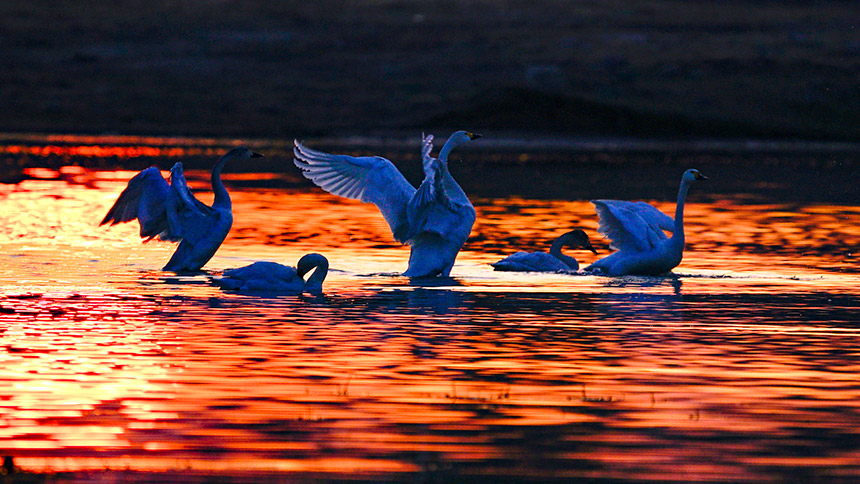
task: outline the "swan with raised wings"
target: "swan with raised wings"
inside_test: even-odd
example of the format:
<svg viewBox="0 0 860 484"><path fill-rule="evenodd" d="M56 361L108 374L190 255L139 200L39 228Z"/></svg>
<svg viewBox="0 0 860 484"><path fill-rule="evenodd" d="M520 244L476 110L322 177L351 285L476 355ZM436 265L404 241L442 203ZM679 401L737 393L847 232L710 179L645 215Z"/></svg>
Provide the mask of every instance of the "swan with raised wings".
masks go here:
<svg viewBox="0 0 860 484"><path fill-rule="evenodd" d="M708 179L697 170L689 169L683 174L679 190L674 220L647 203L612 200L592 200L599 218L598 232L611 240L610 247L618 251L586 267L584 271L590 271L611 276L634 275L662 275L681 263L685 242L683 219L684 207L688 191L693 181ZM667 237L664 230L672 231L672 237Z"/></svg>
<svg viewBox="0 0 860 484"><path fill-rule="evenodd" d="M307 178L331 194L375 204L388 224L396 241L411 245L408 267L404 275L410 277L448 276L460 249L467 240L476 217L476 212L465 193L449 173L448 156L452 149L482 136L465 131L457 131L451 135L436 158L432 158L433 135L423 137L422 155L425 177L418 189L414 188L389 160L378 156L353 157L346 155L334 155L310 149L295 140L295 163Z"/></svg>
<svg viewBox="0 0 860 484"><path fill-rule="evenodd" d="M172 167L169 182L163 178L158 168L154 166L143 170L133 177L99 225L112 225L137 219L140 225L140 235L147 242L155 238L180 244L163 270L177 272L197 272L214 256L232 226L232 207L230 197L221 180L221 172L226 162L263 156L244 147L237 147L222 156L212 168L211 179L214 201L211 207L197 200L190 191L184 176L182 163L178 162Z"/></svg>
<svg viewBox="0 0 860 484"><path fill-rule="evenodd" d="M320 254L312 253L304 256L299 260L295 268L268 261L259 261L244 267L225 270L222 276L211 280L223 289L234 290L241 292L267 292L280 293L321 292L323 282L327 274L329 266L328 260ZM304 277L309 271L314 271L305 281Z"/></svg>
<svg viewBox="0 0 860 484"><path fill-rule="evenodd" d="M562 253L562 247L590 249L594 254L598 253L592 246L586 233L581 229L576 229L560 236L552 242L549 253L540 251L536 252L527 252L523 251L517 252L497 262L489 264L497 271L542 272L577 271L579 267L579 263L575 258Z"/></svg>

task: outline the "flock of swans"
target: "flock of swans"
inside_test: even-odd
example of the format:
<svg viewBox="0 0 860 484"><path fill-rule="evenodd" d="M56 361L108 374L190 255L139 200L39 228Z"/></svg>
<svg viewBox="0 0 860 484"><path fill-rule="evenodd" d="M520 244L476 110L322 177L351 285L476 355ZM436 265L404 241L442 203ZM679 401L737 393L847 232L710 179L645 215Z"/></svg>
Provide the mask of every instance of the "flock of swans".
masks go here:
<svg viewBox="0 0 860 484"><path fill-rule="evenodd" d="M432 157L433 135L423 136L422 161L425 178L416 190L389 159L378 156L356 157L313 150L295 140L294 164L316 185L331 194L374 204L387 222L395 240L411 247L408 268L402 275L409 277L448 277L461 247L465 244L476 218L475 209L448 169L448 156L453 149L482 136L465 131L457 131L451 135L436 158ZM148 241L155 238L180 243L163 270L182 273L199 271L213 256L229 232L233 219L230 197L221 180L221 171L227 162L263 156L244 147L237 147L224 154L212 168L211 178L214 201L210 207L196 199L187 186L181 161L172 166L169 183L156 167L147 168L133 177L99 225L139 220L141 237ZM682 262L684 244L683 210L687 194L693 181L708 179L697 170L689 169L682 176L674 219L647 203L615 200L592 200L599 219L598 233L611 240L610 247L616 251L584 268L585 272L608 276L665 274ZM260 261L244 267L226 270L212 281L223 289L252 292L320 292L330 264L324 256L314 253L303 256L294 268L271 262ZM546 272L579 271L576 259L561 252L563 247L588 249L597 254L584 231L576 228L553 241L549 252L518 252L490 265L499 271L531 271Z"/></svg>

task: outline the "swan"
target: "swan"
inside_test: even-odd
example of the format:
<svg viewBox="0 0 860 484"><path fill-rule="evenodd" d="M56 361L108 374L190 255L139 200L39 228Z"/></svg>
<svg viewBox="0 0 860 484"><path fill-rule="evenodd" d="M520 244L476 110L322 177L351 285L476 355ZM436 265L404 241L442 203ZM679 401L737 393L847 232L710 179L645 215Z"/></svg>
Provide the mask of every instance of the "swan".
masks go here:
<svg viewBox="0 0 860 484"><path fill-rule="evenodd" d="M389 160L378 156L353 157L346 155L335 155L309 149L295 140L295 164L307 178L331 194L375 204L388 224L396 241L411 245L408 267L403 275L409 277L449 276L458 252L467 239L476 218L476 212L465 193L448 171L448 157L451 150L482 136L466 131L457 131L451 135L436 158L432 158L433 135L423 137L422 160L425 176L418 189L414 188Z"/></svg>
<svg viewBox="0 0 860 484"><path fill-rule="evenodd" d="M690 169L684 172L680 185L674 220L647 203L610 200L592 200L599 218L598 232L611 239L610 247L618 251L586 267L584 271L591 271L613 276L633 274L640 275L657 275L665 273L677 266L682 260L685 241L683 222L683 212L687 193L693 181L709 179L696 170ZM663 230L670 230L673 236L667 237Z"/></svg>
<svg viewBox="0 0 860 484"><path fill-rule="evenodd" d="M551 245L549 253L543 252L517 252L497 262L489 264L497 271L542 272L575 271L579 270L579 263L575 258L563 254L560 250L564 247L590 249L594 254L598 253L592 246L586 233L580 229L575 229L556 238Z"/></svg>
<svg viewBox="0 0 860 484"><path fill-rule="evenodd" d="M224 270L222 277L212 279L221 289L235 290L242 292L284 292L299 293L304 291L317 293L322 291L322 284L328 272L329 262L322 254L312 253L304 256L299 260L295 268L268 261L259 261L244 267ZM315 271L304 281L304 276L311 270Z"/></svg>
<svg viewBox="0 0 860 484"><path fill-rule="evenodd" d="M137 219L140 225L140 236L147 242L157 237L166 241L179 242L179 246L163 269L164 271L183 272L196 272L211 259L227 235L232 225L232 211L230 197L221 180L221 172L227 161L263 157L245 147L237 147L222 156L212 168L211 179L215 199L211 207L197 200L190 191L184 176L182 163L178 162L171 168L169 184L162 176L159 169L154 166L141 171L132 178L99 225L108 224L112 225Z"/></svg>

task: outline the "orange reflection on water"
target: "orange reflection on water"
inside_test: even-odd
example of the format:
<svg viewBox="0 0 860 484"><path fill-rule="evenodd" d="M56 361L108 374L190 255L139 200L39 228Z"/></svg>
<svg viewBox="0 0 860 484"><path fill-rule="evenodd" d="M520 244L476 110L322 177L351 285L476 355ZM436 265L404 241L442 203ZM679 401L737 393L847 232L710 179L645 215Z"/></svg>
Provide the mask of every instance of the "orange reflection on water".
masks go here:
<svg viewBox="0 0 860 484"><path fill-rule="evenodd" d="M164 380L168 372L164 364L165 348L172 344L169 329L153 327L148 316L156 308L152 303L136 298L75 294L31 295L10 295L6 294L0 301L0 317L5 345L0 357L5 376L0 381L0 393L6 396L0 404L4 426L0 438L4 446L18 450L17 455L28 455L27 449L45 448L62 449L84 448L89 449L127 448L131 445L126 434L126 421L129 416L126 400L139 397L163 399L170 398L172 391ZM156 402L152 407L157 412L162 405ZM35 439L42 443L34 446L29 443Z"/></svg>
<svg viewBox="0 0 860 484"><path fill-rule="evenodd" d="M148 136L109 134L95 135L39 133L0 133L0 141L9 142L25 142L29 144L55 144L122 145L171 146L183 145L188 146L210 146L224 143L231 140L209 138L170 136Z"/></svg>
<svg viewBox="0 0 860 484"><path fill-rule="evenodd" d="M593 233L597 222L590 202L477 198L478 222L453 271L455 279L426 284L387 274L405 270L409 249L394 242L382 217L373 206L332 197L314 189L244 189L242 177L232 178L235 227L208 268L214 272L264 258L292 264L305 252L322 251L333 263L324 296L261 297L221 292L202 276L181 278L157 272L175 247L166 243L141 244L134 223L108 228L96 226L133 172L94 174L90 187L56 180L29 180L0 192L0 323L3 329L0 362L7 371L0 381L0 445L25 469L51 471L121 467L162 472L184 469L232 475L255 472L391 475L423 472L428 477L493 476L699 480L778 480L811 465L815 478L860 474L850 457L858 455L860 339L856 326L857 260L845 254L860 242L860 231L843 220L857 217L860 207L786 204L752 205L740 198L687 205L687 253L675 279L496 273L486 264L517 250L546 250L552 238L578 225ZM191 171L191 186L204 190L208 173ZM588 251L568 251L586 263L596 257ZM606 254L606 242L594 235L595 244ZM797 449L813 449L815 456L799 456ZM670 214L672 203L656 204Z"/></svg>
<svg viewBox="0 0 860 484"><path fill-rule="evenodd" d="M320 457L312 459L257 459L251 460L242 455L194 458L174 458L168 457L158 458L130 456L99 458L80 457L75 459L50 457L26 457L14 460L17 465L33 472L58 473L65 472L98 471L106 469L118 469L157 473L165 473L187 477L199 473L224 475L233 478L248 478L255 482L276 482L283 479L283 474L306 474L322 476L335 475L350 479L380 475L393 475L420 472L420 466L399 461L374 458L366 459L343 457Z"/></svg>
<svg viewBox="0 0 860 484"><path fill-rule="evenodd" d="M163 147L139 145L133 146L98 145L45 145L41 146L25 145L0 145L0 154L19 156L23 155L43 157L58 156L75 156L95 158L115 158L163 157L200 156L217 156L222 150L213 148L177 147Z"/></svg>
<svg viewBox="0 0 860 484"><path fill-rule="evenodd" d="M0 133L0 153L14 159L46 159L57 158L120 159L149 158L209 157L216 158L222 155L227 149L240 143L240 140L230 139L117 135L34 134Z"/></svg>

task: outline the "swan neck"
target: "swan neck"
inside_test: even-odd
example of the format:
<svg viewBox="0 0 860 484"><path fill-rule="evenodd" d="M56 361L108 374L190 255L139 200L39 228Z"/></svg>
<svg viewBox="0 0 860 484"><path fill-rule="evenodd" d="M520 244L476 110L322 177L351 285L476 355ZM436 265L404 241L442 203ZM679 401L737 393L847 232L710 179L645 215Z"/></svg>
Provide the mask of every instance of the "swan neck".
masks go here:
<svg viewBox="0 0 860 484"><path fill-rule="evenodd" d="M450 137L443 146L439 154L438 159L446 163L447 163L449 154L453 149L461 144L458 140L453 137Z"/></svg>
<svg viewBox="0 0 860 484"><path fill-rule="evenodd" d="M564 244L562 237L558 237L560 238L555 239L551 245L549 253L554 256L558 258L559 256L563 255L561 250Z"/></svg>
<svg viewBox="0 0 860 484"><path fill-rule="evenodd" d="M221 179L221 173L226 160L222 159L218 161L212 170L211 177L211 181L214 197L213 207L222 207L231 208L231 199Z"/></svg>
<svg viewBox="0 0 860 484"><path fill-rule="evenodd" d="M327 274L328 268L328 262L324 260L319 260L313 267L313 272L308 278L305 283L305 286L309 288L321 288L324 280Z"/></svg>
<svg viewBox="0 0 860 484"><path fill-rule="evenodd" d="M677 239L684 240L684 234L683 217L685 201L690 187L690 181L685 179L682 182L679 189L674 221L675 227L672 238Z"/></svg>
<svg viewBox="0 0 860 484"><path fill-rule="evenodd" d="M558 237L551 245L549 253L554 257L562 262L573 270L578 270L579 266L578 261L574 258L570 256L566 255L562 253L562 247L564 246L564 242L562 237Z"/></svg>

